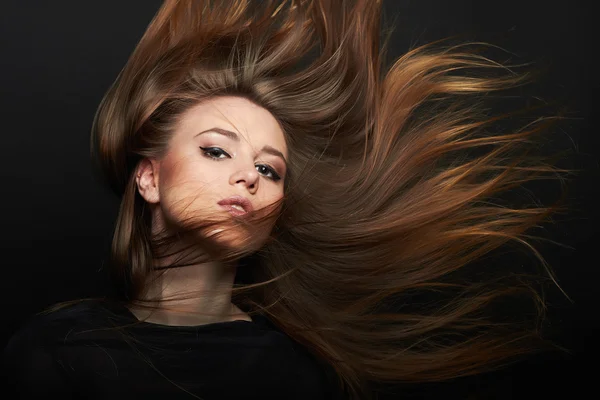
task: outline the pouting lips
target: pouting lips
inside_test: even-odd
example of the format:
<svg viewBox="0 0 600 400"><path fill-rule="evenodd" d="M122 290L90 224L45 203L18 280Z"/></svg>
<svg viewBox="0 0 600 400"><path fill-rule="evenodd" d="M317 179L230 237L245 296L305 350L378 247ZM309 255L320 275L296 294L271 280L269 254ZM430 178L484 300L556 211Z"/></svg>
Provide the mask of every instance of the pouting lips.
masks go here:
<svg viewBox="0 0 600 400"><path fill-rule="evenodd" d="M242 196L232 196L222 200L217 203L226 209L231 213L235 215L243 215L247 213L252 211L253 206L249 199Z"/></svg>
<svg viewBox="0 0 600 400"><path fill-rule="evenodd" d="M244 208L239 205L235 204L229 204L225 205L220 206L227 210L233 215L239 216L247 214L247 213L244 209Z"/></svg>

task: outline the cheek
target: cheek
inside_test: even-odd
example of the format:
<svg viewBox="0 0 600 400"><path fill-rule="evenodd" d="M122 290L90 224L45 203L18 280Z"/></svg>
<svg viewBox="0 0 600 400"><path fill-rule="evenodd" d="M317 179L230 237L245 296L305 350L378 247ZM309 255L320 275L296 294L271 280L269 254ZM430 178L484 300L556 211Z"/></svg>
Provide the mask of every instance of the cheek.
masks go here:
<svg viewBox="0 0 600 400"><path fill-rule="evenodd" d="M264 185L263 188L264 192L261 201L265 205L271 204L277 202L283 198L283 185L278 185L276 186L270 182L262 181L264 182L260 182Z"/></svg>
<svg viewBox="0 0 600 400"><path fill-rule="evenodd" d="M163 180L161 166L161 183L162 188L176 192L182 195L193 195L197 196L206 191L211 191L211 188L217 189L216 184L222 180L222 169L189 155L186 157L182 157L180 162L171 162L165 164L166 175Z"/></svg>
<svg viewBox="0 0 600 400"><path fill-rule="evenodd" d="M219 197L219 183L221 179L218 175L218 170L208 170L202 165L187 164L184 166L172 165L168 165L163 176L162 168L159 183L160 197L162 205L163 211L171 216L175 220L185 217L188 213L196 214L202 210L208 211L210 209L209 204L215 203L223 196Z"/></svg>
<svg viewBox="0 0 600 400"><path fill-rule="evenodd" d="M258 214L265 216L268 215L273 215L273 214L277 215L280 213L283 206L282 202L283 194L283 189L275 189L262 199L260 207L264 211Z"/></svg>

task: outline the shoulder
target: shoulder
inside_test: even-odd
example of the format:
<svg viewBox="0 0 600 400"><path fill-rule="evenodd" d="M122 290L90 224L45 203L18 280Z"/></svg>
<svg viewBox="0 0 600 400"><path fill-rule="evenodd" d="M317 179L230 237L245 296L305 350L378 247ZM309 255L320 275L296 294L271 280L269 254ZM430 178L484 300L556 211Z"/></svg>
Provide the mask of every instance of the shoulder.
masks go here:
<svg viewBox="0 0 600 400"><path fill-rule="evenodd" d="M3 376L10 378L11 388L19 398L35 398L53 393L67 395L73 390L65 373L65 366L61 359L64 349L72 346L75 342L76 334L86 332L93 328L102 326L102 321L107 319L107 310L98 302L89 300L66 306L53 311L40 313L31 317L12 335L2 353L2 370Z"/></svg>
<svg viewBox="0 0 600 400"><path fill-rule="evenodd" d="M79 302L64 305L38 313L30 317L13 335L8 344L7 349L12 349L26 345L33 345L43 347L57 343L64 343L68 340L69 335L78 331L82 332L91 328L97 328L104 325L109 321L111 314L110 308L106 307L100 300L84 300Z"/></svg>

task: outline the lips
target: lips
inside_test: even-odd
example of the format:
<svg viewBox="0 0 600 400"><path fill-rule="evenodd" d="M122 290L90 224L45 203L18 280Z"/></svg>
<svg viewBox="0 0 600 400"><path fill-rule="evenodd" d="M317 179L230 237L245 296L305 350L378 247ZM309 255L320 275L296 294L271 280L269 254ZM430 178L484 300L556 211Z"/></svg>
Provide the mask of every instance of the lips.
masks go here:
<svg viewBox="0 0 600 400"><path fill-rule="evenodd" d="M247 198L240 196L233 196L222 200L217 203L226 209L233 215L241 216L246 214L252 211L253 207L251 202Z"/></svg>

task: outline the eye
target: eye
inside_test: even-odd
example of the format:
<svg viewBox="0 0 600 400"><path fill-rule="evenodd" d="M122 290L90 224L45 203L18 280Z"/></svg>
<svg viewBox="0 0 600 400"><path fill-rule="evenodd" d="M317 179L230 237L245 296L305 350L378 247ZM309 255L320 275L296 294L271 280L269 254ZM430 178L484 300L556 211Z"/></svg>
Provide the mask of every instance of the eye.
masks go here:
<svg viewBox="0 0 600 400"><path fill-rule="evenodd" d="M257 171L268 178L274 181L278 181L282 178L275 172L275 170L267 165L260 164L262 165L256 165Z"/></svg>
<svg viewBox="0 0 600 400"><path fill-rule="evenodd" d="M230 155L223 150L223 149L216 147L199 147L202 149L205 156L216 161L222 160L224 158L230 158ZM221 155L225 155L227 157L218 157Z"/></svg>

